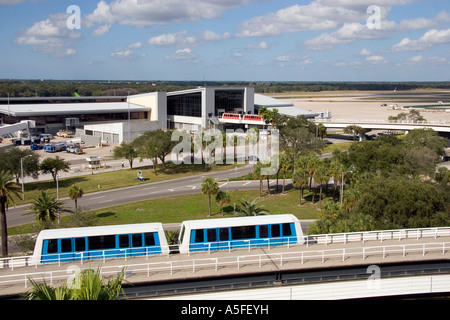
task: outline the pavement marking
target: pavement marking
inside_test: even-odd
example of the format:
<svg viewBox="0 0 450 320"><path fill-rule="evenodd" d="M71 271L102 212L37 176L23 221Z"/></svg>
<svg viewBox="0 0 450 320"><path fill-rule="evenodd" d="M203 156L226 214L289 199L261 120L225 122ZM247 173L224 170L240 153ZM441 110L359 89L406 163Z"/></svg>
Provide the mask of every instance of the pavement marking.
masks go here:
<svg viewBox="0 0 450 320"><path fill-rule="evenodd" d="M109 200L101 201L98 203L105 203L114 201L116 199L111 199Z"/></svg>
<svg viewBox="0 0 450 320"><path fill-rule="evenodd" d="M96 197L91 197L90 199L92 200L104 198L106 196L100 196Z"/></svg>
<svg viewBox="0 0 450 320"><path fill-rule="evenodd" d="M253 181L249 181L245 183L241 186L245 186L251 183Z"/></svg>

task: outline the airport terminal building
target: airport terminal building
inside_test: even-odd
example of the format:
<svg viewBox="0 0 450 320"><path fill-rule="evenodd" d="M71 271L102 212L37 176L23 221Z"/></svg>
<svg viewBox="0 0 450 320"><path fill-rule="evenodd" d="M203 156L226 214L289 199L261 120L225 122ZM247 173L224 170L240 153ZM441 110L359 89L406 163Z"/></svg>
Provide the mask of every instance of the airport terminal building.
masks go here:
<svg viewBox="0 0 450 320"><path fill-rule="evenodd" d="M70 97L0 98L0 124L13 124L25 120L31 120L35 122L34 132L55 134L60 130L70 130L78 135L84 135L98 137L102 141L106 142L119 143L123 141L131 141L144 132L159 129L182 129L193 132L203 129L215 127L219 129L236 128L262 127L266 125L257 114L259 107L264 106L269 109L278 109L280 113L290 116L298 116L303 115L309 118L314 118L318 114L294 107L292 104L255 93L253 87L200 87L194 89L171 92L155 92L126 96Z"/></svg>

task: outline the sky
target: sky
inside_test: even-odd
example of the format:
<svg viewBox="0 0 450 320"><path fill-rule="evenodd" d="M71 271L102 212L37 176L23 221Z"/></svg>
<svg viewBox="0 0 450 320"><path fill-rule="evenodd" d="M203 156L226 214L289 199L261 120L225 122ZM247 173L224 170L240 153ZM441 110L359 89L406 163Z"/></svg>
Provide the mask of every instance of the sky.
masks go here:
<svg viewBox="0 0 450 320"><path fill-rule="evenodd" d="M165 0L0 0L0 79L153 80L240 81L450 81L450 0Z"/></svg>

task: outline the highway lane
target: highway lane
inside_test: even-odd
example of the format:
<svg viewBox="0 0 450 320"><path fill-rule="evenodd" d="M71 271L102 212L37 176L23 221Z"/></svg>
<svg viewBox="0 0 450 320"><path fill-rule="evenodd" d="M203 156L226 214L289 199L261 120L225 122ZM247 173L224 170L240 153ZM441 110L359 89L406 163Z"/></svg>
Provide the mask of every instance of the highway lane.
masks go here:
<svg viewBox="0 0 450 320"><path fill-rule="evenodd" d="M253 190L259 188L259 181L228 181L228 179L244 175L253 171L253 165L247 165L242 167L220 172L210 172L203 174L182 178L156 182L110 190L86 194L78 200L79 207L89 210L97 209L133 202L177 195L200 193L202 180L206 177L212 177L218 180L220 189L224 191L245 190ZM7 212L7 217L8 227L15 226L35 221L35 217L31 214L27 214L28 205L21 205L23 206L11 207ZM74 210L74 201L69 198L62 198L61 200L67 208ZM273 180L270 184L274 184Z"/></svg>

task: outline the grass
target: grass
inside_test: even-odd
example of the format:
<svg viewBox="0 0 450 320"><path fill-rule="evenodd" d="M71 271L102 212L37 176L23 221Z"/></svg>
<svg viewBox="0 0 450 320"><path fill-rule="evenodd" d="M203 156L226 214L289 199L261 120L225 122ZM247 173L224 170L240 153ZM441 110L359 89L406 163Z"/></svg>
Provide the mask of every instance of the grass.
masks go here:
<svg viewBox="0 0 450 320"><path fill-rule="evenodd" d="M224 208L224 215L222 215L221 208L215 202L214 197L212 203L212 217L208 217L209 212L208 207L208 196L201 194L182 195L136 202L91 211L96 214L96 225L108 225L138 223L154 222L171 223L177 223L188 220L229 217L233 217L234 205L239 203L240 199L247 197L252 200L259 196L259 190L249 190L247 191L233 191L229 192L231 200L229 204ZM299 190L286 190L285 194L278 193L264 196L259 200L259 204L269 211L270 214L284 214L288 213L296 216L300 219L317 219L318 209L318 204L311 205L311 194L305 190L304 194L307 200L303 200L303 206L298 206L299 196ZM35 228L34 223L20 226L7 228L10 235L34 232Z"/></svg>
<svg viewBox="0 0 450 320"><path fill-rule="evenodd" d="M95 173L91 175L86 175L64 178L59 179L59 197L63 198L68 196L68 190L70 186L75 184L79 186L85 194L95 192L101 190L106 190L166 180L173 179L204 173L205 169L204 165L198 164L185 165L185 164L176 165L168 163L165 170L159 168L155 177L153 168L147 166L138 168L121 170L111 172L99 173ZM44 181L25 183L25 202L16 197L14 200L16 205L27 203L31 203L40 191L50 190L56 194L56 183L51 179L50 181ZM230 169L240 165L225 165L212 164L207 171L218 171ZM141 170L145 181L141 181L137 179L137 170Z"/></svg>

